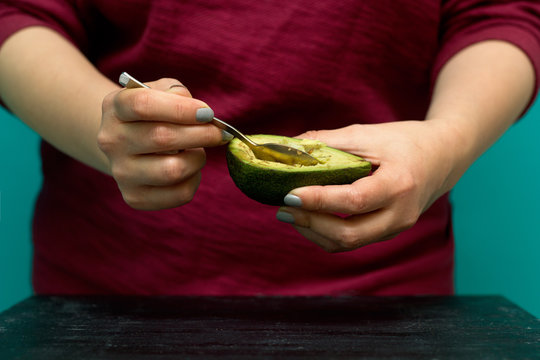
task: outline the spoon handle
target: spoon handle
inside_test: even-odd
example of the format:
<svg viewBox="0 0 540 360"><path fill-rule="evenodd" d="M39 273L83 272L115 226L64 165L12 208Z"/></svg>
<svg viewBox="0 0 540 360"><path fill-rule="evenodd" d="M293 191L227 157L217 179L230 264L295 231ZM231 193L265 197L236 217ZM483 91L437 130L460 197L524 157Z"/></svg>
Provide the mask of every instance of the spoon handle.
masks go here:
<svg viewBox="0 0 540 360"><path fill-rule="evenodd" d="M126 72L124 72L120 75L119 79L119 83L126 88L150 88L150 87L134 78Z"/></svg>
<svg viewBox="0 0 540 360"><path fill-rule="evenodd" d="M218 119L215 116L211 122L219 128L228 132L235 137L236 137L247 145L251 148L256 147L258 144L255 143L250 139L237 130L232 126L223 121Z"/></svg>

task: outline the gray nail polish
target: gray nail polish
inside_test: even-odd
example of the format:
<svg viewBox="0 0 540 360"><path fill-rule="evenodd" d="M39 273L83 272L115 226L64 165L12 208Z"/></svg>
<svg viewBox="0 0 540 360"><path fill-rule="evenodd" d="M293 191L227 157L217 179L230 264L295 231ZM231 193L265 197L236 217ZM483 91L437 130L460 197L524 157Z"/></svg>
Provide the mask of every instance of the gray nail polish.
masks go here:
<svg viewBox="0 0 540 360"><path fill-rule="evenodd" d="M301 207L302 205L302 201L298 196L290 194L288 194L284 197L284 201L285 205L295 207Z"/></svg>
<svg viewBox="0 0 540 360"><path fill-rule="evenodd" d="M222 130L222 140L227 142L233 139L235 137L232 135L228 132L224 130Z"/></svg>
<svg viewBox="0 0 540 360"><path fill-rule="evenodd" d="M196 120L200 122L209 122L213 119L214 115L214 113L212 109L210 108L201 108L196 111Z"/></svg>
<svg viewBox="0 0 540 360"><path fill-rule="evenodd" d="M278 211L276 215L276 219L283 222L293 224L295 220L293 215L287 212L282 211Z"/></svg>

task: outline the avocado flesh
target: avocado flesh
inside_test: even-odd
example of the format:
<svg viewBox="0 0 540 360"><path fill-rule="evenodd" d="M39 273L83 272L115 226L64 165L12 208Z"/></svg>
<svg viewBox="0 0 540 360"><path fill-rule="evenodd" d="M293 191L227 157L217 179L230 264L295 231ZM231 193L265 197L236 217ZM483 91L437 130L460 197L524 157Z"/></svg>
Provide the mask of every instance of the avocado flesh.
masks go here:
<svg viewBox="0 0 540 360"><path fill-rule="evenodd" d="M283 205L283 198L293 189L304 186L315 185L349 184L369 174L371 170L371 164L362 158L327 146L323 143L315 140L301 139L272 135L250 135L249 137L258 143L280 143L306 152L319 160L318 164L309 166L297 165L291 165L265 160L257 159L249 148L238 139L233 139L229 144L227 154L227 162L230 174L237 187L247 196L262 203L270 205Z"/></svg>

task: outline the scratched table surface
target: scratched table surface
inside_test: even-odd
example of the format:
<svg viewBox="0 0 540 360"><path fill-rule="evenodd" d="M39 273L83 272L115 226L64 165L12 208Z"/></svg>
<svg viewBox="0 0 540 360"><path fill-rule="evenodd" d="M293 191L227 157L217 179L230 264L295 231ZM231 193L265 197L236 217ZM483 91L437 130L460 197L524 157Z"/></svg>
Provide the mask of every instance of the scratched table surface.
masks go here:
<svg viewBox="0 0 540 360"><path fill-rule="evenodd" d="M299 358L328 359L540 359L540 321L504 298L495 296L465 297L197 297L75 297L37 296L25 300L0 314L0 359L131 359L270 359L294 359Z"/></svg>

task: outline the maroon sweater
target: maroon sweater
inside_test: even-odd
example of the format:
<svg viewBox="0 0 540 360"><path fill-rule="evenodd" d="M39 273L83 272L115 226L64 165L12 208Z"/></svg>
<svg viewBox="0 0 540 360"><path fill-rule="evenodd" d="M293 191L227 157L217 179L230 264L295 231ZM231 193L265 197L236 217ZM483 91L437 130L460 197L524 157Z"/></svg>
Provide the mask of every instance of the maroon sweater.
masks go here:
<svg viewBox="0 0 540 360"><path fill-rule="evenodd" d="M144 81L173 76L188 86L194 96L211 105L217 115L249 133L296 135L307 130L338 128L354 123L374 123L424 118L434 78L447 59L468 44L487 39L503 39L518 45L528 54L537 71L540 67L540 5L539 1L422 0L267 1L231 0L221 6L215 1L132 0L118 1L17 0L0 2L0 43L18 29L32 25L45 25L58 31L77 45L104 74L115 81L123 70ZM392 240L340 254L328 254L302 237L289 225L275 220L276 208L253 202L236 189L227 172L223 147L207 150L208 157L198 192L190 204L174 209L150 212L133 210L124 203L114 180L61 153L44 142L42 149L44 184L34 213L34 286L37 293L217 294L221 295L286 294L447 294L453 292L453 244L450 207L447 195L441 198L420 219L414 227Z"/></svg>

